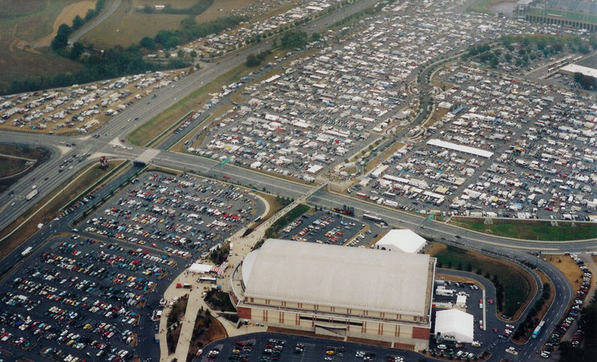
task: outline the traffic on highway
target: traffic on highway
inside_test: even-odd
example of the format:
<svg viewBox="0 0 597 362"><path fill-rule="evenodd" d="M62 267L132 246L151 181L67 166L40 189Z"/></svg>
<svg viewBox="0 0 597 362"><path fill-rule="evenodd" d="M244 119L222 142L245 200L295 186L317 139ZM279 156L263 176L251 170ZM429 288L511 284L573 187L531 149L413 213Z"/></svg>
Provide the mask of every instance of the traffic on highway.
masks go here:
<svg viewBox="0 0 597 362"><path fill-rule="evenodd" d="M526 307L514 321L497 316L495 284L474 273L438 269L443 278L434 280L433 321L440 309L457 306L474 317L474 340L468 343L432 334L426 353L319 338L267 333L236 336L206 345L194 360L287 361L412 361L444 358L525 361L556 358L559 342L566 340L580 348L585 336L578 323L583 307L591 303L597 234L581 241L533 241L476 232L450 222L455 217L486 220L540 219L555 227L567 221L586 226L595 220L597 186L594 97L553 87L536 79L525 78L525 73L554 60L537 56L526 65L490 68L461 57L473 44L498 41L503 34L532 34L555 36L555 27L516 19L461 12L467 3L460 1L445 8L433 3L423 6L411 0L401 4L381 4L350 27L329 26L378 3L364 0L323 15L323 8L311 21L296 28L323 34L303 49L284 52L258 70L213 94L209 104L197 106L191 117L170 131L165 143L152 147L129 145L129 134L197 89L242 64L248 55L271 48L271 42L245 43L261 29L256 25L234 41L211 38L195 45L242 47L235 55L219 57L191 72L150 72L95 84L3 97L0 116L7 122L0 133L3 142L41 146L52 150L52 158L26 175L0 195L0 229L43 210L39 201L63 188L86 168L95 167L100 159L134 161L96 194L80 194L61 216L38 224L39 231L4 256L0 289L0 358L9 360L104 361L150 360L168 352L159 349L160 311L170 310L160 302L173 280L195 262L214 264L205 277L214 278L219 288L227 285L228 257L241 251L232 249L231 237L248 238L255 229L268 227L273 198L295 200L307 195L305 203L316 210L290 220L280 230L280 238L366 249L391 228L410 229L428 239L513 263L530 275L537 287L528 304L538 302L546 279L551 283L553 302L533 324L533 332L524 345L516 344L510 339L531 311ZM545 256L565 254L578 266L579 285L573 287L563 272ZM196 128L207 116L216 113L221 99L231 109L203 128ZM269 20L277 26L292 18L304 19L309 13L302 9ZM181 153L169 150L175 143L192 134ZM586 32L566 29L566 34L585 41ZM221 247L230 247L230 254L220 255ZM242 332L242 320L232 331Z"/></svg>

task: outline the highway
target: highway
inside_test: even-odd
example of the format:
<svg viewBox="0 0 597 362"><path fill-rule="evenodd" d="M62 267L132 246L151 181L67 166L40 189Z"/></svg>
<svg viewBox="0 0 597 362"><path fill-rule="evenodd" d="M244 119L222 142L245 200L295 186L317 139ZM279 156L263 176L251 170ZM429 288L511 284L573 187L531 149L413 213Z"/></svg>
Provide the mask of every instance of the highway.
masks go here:
<svg viewBox="0 0 597 362"><path fill-rule="evenodd" d="M136 159L149 149L120 142L129 133L189 94L244 62L247 55L265 50L272 45L268 42L263 42L240 51L239 56L226 57L215 63L202 63L201 69L158 91L152 96L144 98L112 119L97 132L100 138L93 138L91 134L83 137L72 137L43 135L4 131L0 133L0 142L36 145L48 147L54 152L52 158L12 186L0 196L0 205L8 205L0 209L0 228L5 228L39 200L52 192L70 177L76 174L104 154L113 159ZM546 325L543 331L550 331L563 314L574 293L566 279L556 267L529 253L540 250L544 253L583 252L597 250L597 240L570 242L542 242L511 239L473 232L442 222L435 221L363 201L355 197L320 191L310 197L309 203L330 208L335 206L350 205L355 207L358 216L365 212L377 214L393 227L409 228L424 236L520 263L531 263L547 274L554 284L556 299L545 317ZM307 193L313 186L295 182L231 165L221 165L216 161L196 156L157 149L152 163L159 166L179 169L219 178L226 175L231 182L260 190L265 189L273 195L278 194L295 198ZM305 29L311 32L322 32L328 25L373 4L377 0L366 0L308 23ZM522 361L530 360L549 336L549 332L543 332L539 338L531 340L524 346L518 359ZM88 160L80 163L76 162L62 172L58 172L60 163L74 154L92 154ZM24 200L35 184L40 194L30 201ZM47 234L37 234L27 242L40 242ZM19 249L6 258L3 263L13 260ZM60 143L76 143L74 147L66 147Z"/></svg>

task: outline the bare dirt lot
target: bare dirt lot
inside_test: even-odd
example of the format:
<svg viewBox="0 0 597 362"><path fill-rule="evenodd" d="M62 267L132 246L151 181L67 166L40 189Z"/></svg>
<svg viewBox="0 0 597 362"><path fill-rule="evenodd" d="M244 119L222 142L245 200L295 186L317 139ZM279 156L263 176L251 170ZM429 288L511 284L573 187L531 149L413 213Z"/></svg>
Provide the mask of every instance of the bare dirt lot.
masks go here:
<svg viewBox="0 0 597 362"><path fill-rule="evenodd" d="M57 33L58 29L61 24L66 24L71 26L74 18L78 15L82 18L84 18L88 10L95 8L95 1L90 0L86 0L71 4L65 7L56 18L53 24L52 32L45 36L33 42L32 43L32 47L46 47L50 46L51 42Z"/></svg>

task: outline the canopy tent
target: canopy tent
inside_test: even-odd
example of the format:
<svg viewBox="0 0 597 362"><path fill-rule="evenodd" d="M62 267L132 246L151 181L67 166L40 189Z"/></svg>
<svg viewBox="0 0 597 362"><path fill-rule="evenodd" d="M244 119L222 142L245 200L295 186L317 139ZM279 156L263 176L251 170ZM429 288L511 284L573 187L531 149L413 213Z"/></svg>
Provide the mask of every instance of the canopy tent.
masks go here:
<svg viewBox="0 0 597 362"><path fill-rule="evenodd" d="M448 340L467 343L471 343L474 338L474 319L472 315L457 309L451 309L436 312L435 329L435 334L438 339Z"/></svg>
<svg viewBox="0 0 597 362"><path fill-rule="evenodd" d="M394 251L399 251L409 253L418 253L426 244L426 240L414 232L408 229L396 229L390 231L381 239L375 244L376 249Z"/></svg>
<svg viewBox="0 0 597 362"><path fill-rule="evenodd" d="M213 265L197 263L193 263L189 268L189 272L194 273L200 274L201 273L208 273L212 270L213 266Z"/></svg>

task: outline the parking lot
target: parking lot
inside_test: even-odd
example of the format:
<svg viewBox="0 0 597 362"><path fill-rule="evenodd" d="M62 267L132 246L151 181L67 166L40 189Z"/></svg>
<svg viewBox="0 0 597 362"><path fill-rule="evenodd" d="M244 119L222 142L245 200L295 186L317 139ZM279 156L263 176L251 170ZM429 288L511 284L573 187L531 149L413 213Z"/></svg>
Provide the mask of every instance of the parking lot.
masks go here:
<svg viewBox="0 0 597 362"><path fill-rule="evenodd" d="M454 85L439 96L453 109L432 126L420 142L397 151L355 188L358 196L391 206L422 213L439 212L452 215L576 220L585 221L595 208L595 184L593 159L597 153L597 144L588 138L594 133L592 120L593 101L581 95L575 96L554 88L520 81L511 77L464 66L454 66L439 73L439 79Z"/></svg>
<svg viewBox="0 0 597 362"><path fill-rule="evenodd" d="M497 332L494 332L494 328L502 334L504 323L498 320L496 316L495 297L493 290L486 290L484 294L480 284L476 283L450 280L450 276L446 276L445 279L438 280L435 284L435 288L443 288L446 292L436 292L434 296L434 304L439 307L433 309L432 313L433 317L432 332L434 329L436 312L444 309L445 303L456 306L457 297L462 296L466 297L466 305L464 310L469 314L473 315L474 321L474 343L470 344L464 343L458 343L443 339L438 341L434 338L430 339L430 351L438 355L468 358L478 357L487 349L498 343L501 343L510 337L502 339L496 338Z"/></svg>
<svg viewBox="0 0 597 362"><path fill-rule="evenodd" d="M176 271L180 262L162 252L138 248L109 241L80 237L74 234L69 237L55 237L25 261L20 273L13 273L0 286L0 299L4 305L3 311L0 315L2 349L9 351L15 356L21 355L36 361L40 356L60 361L89 358L115 361L128 360L133 357L136 347L146 342L139 335L140 329L149 319L142 314L147 302L147 295L154 291L164 277Z"/></svg>
<svg viewBox="0 0 597 362"><path fill-rule="evenodd" d="M184 175L179 177L163 173L149 172L135 180L90 217L82 227L85 232L103 235L130 243L163 250L172 255L186 258L197 257L196 251L207 251L215 245L224 241L230 235L264 212L265 206L251 193L244 189L221 182Z"/></svg>
<svg viewBox="0 0 597 362"><path fill-rule="evenodd" d="M23 261L23 266L8 276L0 286L0 301L4 306L0 318L0 348L4 356L23 357L33 361L43 358L59 361L103 360L110 361L130 360L134 355L143 358L159 355L159 349L153 339L157 325L151 318L169 282L192 262L252 220L252 214L261 214L265 208L261 201L245 190L224 183L187 176L179 176L147 171L109 200L85 221L72 234L55 236Z"/></svg>
<svg viewBox="0 0 597 362"><path fill-rule="evenodd" d="M86 134L97 129L100 125L118 114L128 107L146 97L158 89L169 86L186 75L184 71L167 71L127 76L81 86L75 85L67 88L25 93L0 97L0 124L4 129L16 130L25 128L29 131L35 131L52 134L70 132L81 134Z"/></svg>
<svg viewBox="0 0 597 362"><path fill-rule="evenodd" d="M224 361L228 360L237 361L261 361L265 362L274 361L290 362L313 361L357 362L362 361L371 362L376 361L391 362L418 361L422 356L414 352L359 344L340 341L336 341L289 335L270 333L263 333L229 338L223 341L217 341L205 347L201 356L193 361Z"/></svg>
<svg viewBox="0 0 597 362"><path fill-rule="evenodd" d="M366 246L388 229L382 227L369 221L360 220L354 217L343 215L334 212L326 211L328 212L320 211L313 214L304 214L300 217L294 220L281 231L281 238L305 242L315 242L325 244L357 246Z"/></svg>

